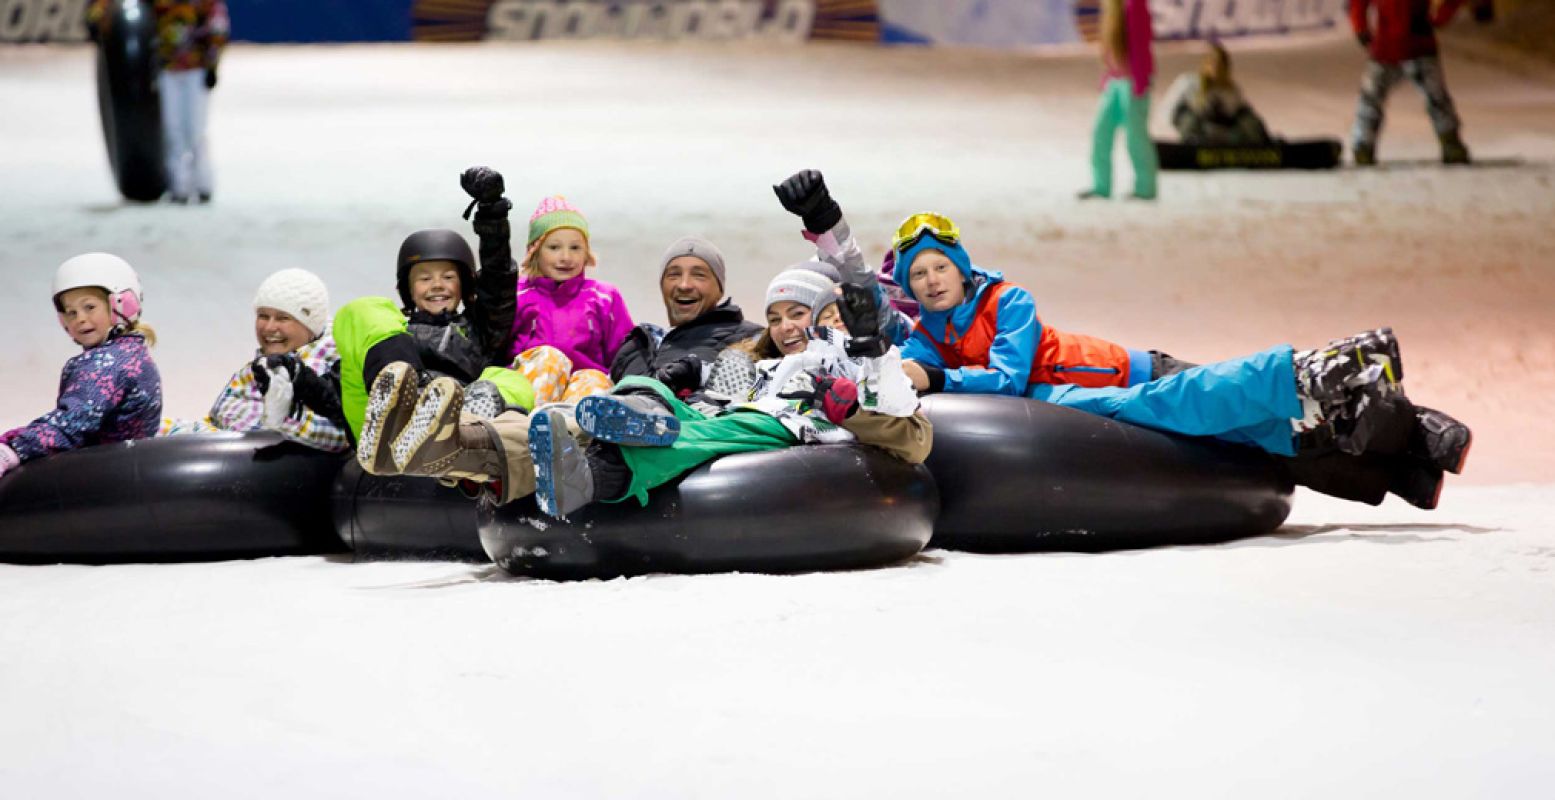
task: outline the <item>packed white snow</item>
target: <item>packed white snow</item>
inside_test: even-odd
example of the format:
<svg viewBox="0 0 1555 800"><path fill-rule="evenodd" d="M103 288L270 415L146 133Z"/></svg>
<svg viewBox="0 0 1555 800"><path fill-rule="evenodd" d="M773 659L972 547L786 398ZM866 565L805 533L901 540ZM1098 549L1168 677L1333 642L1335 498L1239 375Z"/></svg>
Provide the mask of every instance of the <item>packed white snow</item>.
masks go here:
<svg viewBox="0 0 1555 800"><path fill-rule="evenodd" d="M974 259L1034 289L1045 322L1203 361L1286 341L1301 345L1388 323L1402 336L1410 396L1458 415L1477 432L1468 474L1450 481L1440 510L1422 513L1393 499L1376 509L1302 493L1280 533L1233 544L1102 555L982 556L932 551L896 569L796 576L670 576L565 584L508 579L490 566L289 558L207 565L0 567L0 795L7 797L512 797L1547 796L1555 779L1555 546L1552 541L1555 364L1555 76L1445 56L1476 168L1442 169L1418 94L1398 88L1373 172L1165 174L1159 203L1080 203L1097 78L1093 57L835 46L563 44L231 48L210 121L219 189L210 207L130 206L117 200L103 152L87 48L0 48L0 325L0 427L23 423L52 405L59 366L75 349L54 322L47 282L64 257L95 248L123 254L142 271L170 413L199 415L253 348L250 301L260 278L282 266L315 269L340 301L392 291L394 251L416 227L462 227L458 171L481 162L503 170L521 222L542 194L564 193L590 216L602 279L619 284L638 319L661 321L656 255L679 234L705 233L726 250L733 296L756 315L767 278L808 251L767 187L796 169L817 166L876 253L902 215L933 207L959 221ZM1291 137L1344 135L1363 58L1350 41L1327 40L1238 51L1238 77L1272 129ZM1193 46L1165 47L1164 78L1196 62Z"/></svg>

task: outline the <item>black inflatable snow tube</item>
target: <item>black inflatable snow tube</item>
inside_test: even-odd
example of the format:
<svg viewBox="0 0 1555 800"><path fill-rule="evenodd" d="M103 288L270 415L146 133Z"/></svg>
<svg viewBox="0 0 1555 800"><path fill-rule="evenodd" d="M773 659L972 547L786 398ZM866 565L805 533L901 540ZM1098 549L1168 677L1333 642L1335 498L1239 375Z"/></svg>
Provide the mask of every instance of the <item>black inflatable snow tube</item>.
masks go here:
<svg viewBox="0 0 1555 800"><path fill-rule="evenodd" d="M157 201L167 188L160 101L156 88L156 70L154 50L155 21L150 1L116 0L110 6L102 26L97 59L97 83L100 115L110 163L118 189L125 198L141 202Z"/></svg>
<svg viewBox="0 0 1555 800"><path fill-rule="evenodd" d="M1337 140L1325 139L1286 141L1280 140L1264 145L1195 145L1176 142L1155 141L1159 165L1162 170L1273 169L1332 169L1338 165L1342 151L1342 144Z"/></svg>
<svg viewBox="0 0 1555 800"><path fill-rule="evenodd" d="M228 433L160 438L91 447L34 460L0 480L0 561L15 563L84 563L179 562L338 552L344 549L331 524L330 488L344 458L287 442L275 433Z"/></svg>
<svg viewBox="0 0 1555 800"><path fill-rule="evenodd" d="M342 539L359 558L443 560L487 562L476 524L476 502L454 488L444 487L431 478L406 476L376 476L365 473L353 459L342 468L337 478L333 495L335 528Z"/></svg>
<svg viewBox="0 0 1555 800"><path fill-rule="evenodd" d="M927 464L939 489L941 509L931 546L982 552L1075 551L1088 552L1178 544L1212 543L1268 533L1279 527L1289 513L1293 486L1282 460L1250 448L1164 434L1047 403L1013 397L936 394L924 399L923 410L934 425L934 445Z"/></svg>
<svg viewBox="0 0 1555 800"><path fill-rule="evenodd" d="M482 502L479 514L480 538L491 560L514 575L561 579L602 578L659 572L698 573L737 571L780 573L876 567L897 563L917 553L929 541L939 502L933 481L922 466L912 466L872 448L852 445L830 445L726 456L693 470L678 480L652 491L646 509L634 501L590 505L563 522L539 514L531 498L499 507Z"/></svg>

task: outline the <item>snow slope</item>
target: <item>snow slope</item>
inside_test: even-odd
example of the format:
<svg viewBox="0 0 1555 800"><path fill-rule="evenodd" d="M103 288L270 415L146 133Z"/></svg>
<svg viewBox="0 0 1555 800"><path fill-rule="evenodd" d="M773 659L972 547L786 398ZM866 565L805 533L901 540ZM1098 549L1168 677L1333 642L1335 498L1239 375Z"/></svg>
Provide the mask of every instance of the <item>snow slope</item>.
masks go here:
<svg viewBox="0 0 1555 800"><path fill-rule="evenodd" d="M1105 555L977 556L933 551L898 569L825 575L669 577L565 585L504 579L488 567L293 559L183 566L0 568L0 795L19 797L633 796L638 797L1076 796L1546 796L1555 773L1552 476L1555 322L1555 77L1446 57L1469 144L1485 166L1444 171L1413 88L1399 89L1381 148L1385 168L1363 173L1165 175L1159 204L1077 204L1096 83L1092 59L949 50L551 43L530 45L233 48L214 102L218 203L194 209L119 204L102 153L85 48L0 49L0 227L2 425L20 424L52 404L56 371L74 349L54 325L46 288L56 263L87 248L125 254L144 274L171 413L199 414L252 348L248 299L264 274L291 265L320 271L337 299L390 291L397 243L415 227L461 226L458 170L476 162L501 168L523 214L545 193L564 192L590 215L604 279L617 283L640 318L659 319L655 257L678 234L705 232L727 251L731 292L753 312L769 275L807 251L766 186L800 167L821 167L856 227L882 250L893 223L930 206L958 219L976 260L1036 289L1046 322L1200 360L1228 356L1281 340L1304 344L1389 322L1402 334L1411 396L1461 415L1478 433L1470 469L1431 514L1391 501L1376 510L1303 494L1281 534L1226 546ZM1291 136L1344 134L1363 57L1348 41L1328 40L1238 52L1240 79L1273 128ZM1197 60L1192 48L1172 46L1161 57L1165 78Z"/></svg>

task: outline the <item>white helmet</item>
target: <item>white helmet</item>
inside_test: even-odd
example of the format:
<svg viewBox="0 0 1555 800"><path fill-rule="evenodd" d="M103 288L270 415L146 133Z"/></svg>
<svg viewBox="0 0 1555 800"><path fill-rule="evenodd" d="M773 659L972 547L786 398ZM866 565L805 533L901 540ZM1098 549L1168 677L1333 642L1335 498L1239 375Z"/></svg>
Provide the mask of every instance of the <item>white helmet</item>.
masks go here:
<svg viewBox="0 0 1555 800"><path fill-rule="evenodd" d="M143 296L138 276L130 264L120 257L107 253L95 252L72 257L59 266L53 282L53 301L57 311L63 311L60 301L61 294L72 289L92 287L103 289L109 295L109 305L118 323L131 324L139 320Z"/></svg>

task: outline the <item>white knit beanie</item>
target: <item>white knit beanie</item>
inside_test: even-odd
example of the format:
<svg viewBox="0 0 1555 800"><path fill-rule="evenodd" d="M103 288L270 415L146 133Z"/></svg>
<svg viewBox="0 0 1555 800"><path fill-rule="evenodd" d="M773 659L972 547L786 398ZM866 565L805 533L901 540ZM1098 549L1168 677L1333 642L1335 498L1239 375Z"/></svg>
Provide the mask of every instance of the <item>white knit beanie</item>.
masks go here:
<svg viewBox="0 0 1555 800"><path fill-rule="evenodd" d="M791 301L810 308L814 314L819 314L826 306L836 302L835 283L822 273L806 267L794 267L779 273L769 285L766 294L764 310L770 309L774 303L785 301Z"/></svg>
<svg viewBox="0 0 1555 800"><path fill-rule="evenodd" d="M269 307L289 314L305 325L315 338L324 332L330 320L329 297L326 286L318 276L304 269L290 268L273 273L261 283L254 300L254 308Z"/></svg>

